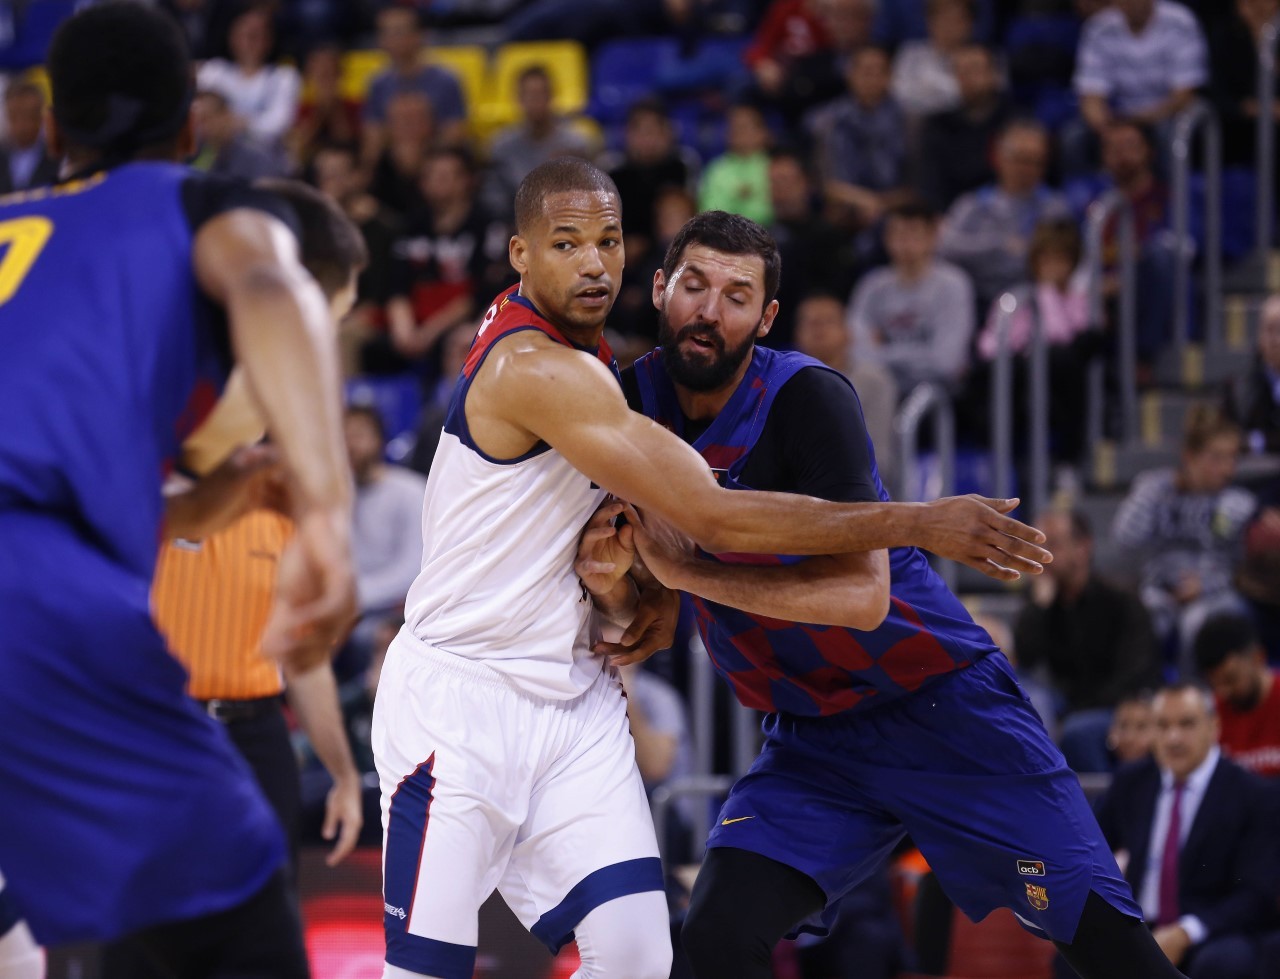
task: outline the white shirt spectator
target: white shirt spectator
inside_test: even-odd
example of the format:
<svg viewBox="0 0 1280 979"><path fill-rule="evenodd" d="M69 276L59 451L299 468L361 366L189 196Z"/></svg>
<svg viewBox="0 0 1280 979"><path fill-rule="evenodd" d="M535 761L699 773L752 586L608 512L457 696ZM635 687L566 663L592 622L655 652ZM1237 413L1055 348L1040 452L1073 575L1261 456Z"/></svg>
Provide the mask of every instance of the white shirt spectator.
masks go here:
<svg viewBox="0 0 1280 979"><path fill-rule="evenodd" d="M260 140L274 144L279 142L295 120L300 96L300 78L295 68L285 65L267 65L251 75L247 75L233 62L221 59L213 59L203 64L198 73L198 88L217 92L225 97L233 112L245 121L248 134Z"/></svg>
<svg viewBox="0 0 1280 979"><path fill-rule="evenodd" d="M1158 0L1152 18L1139 35L1133 34L1123 14L1113 7L1101 11L1086 21L1079 47L1074 86L1078 94L1106 97L1116 115L1129 115L1147 110L1164 101L1174 92L1198 88L1206 82L1208 61L1206 42L1194 15L1188 8L1169 0Z"/></svg>
<svg viewBox="0 0 1280 979"><path fill-rule="evenodd" d="M912 117L920 117L956 108L960 103L960 93L949 56L942 53L927 41L914 41L904 44L895 57L890 91L903 110Z"/></svg>
<svg viewBox="0 0 1280 979"><path fill-rule="evenodd" d="M361 610L366 613L396 608L404 603L409 588L419 572L422 558L421 524L426 481L420 474L399 466L387 465L375 481L357 488L354 510L352 545L356 567L357 593Z"/></svg>
<svg viewBox="0 0 1280 979"><path fill-rule="evenodd" d="M903 393L922 381L934 381L953 387L968 369L975 308L972 286L966 272L949 263L936 259L917 281L907 282L892 265L872 271L859 283L852 298L849 320L859 361L880 364L890 369Z"/></svg>

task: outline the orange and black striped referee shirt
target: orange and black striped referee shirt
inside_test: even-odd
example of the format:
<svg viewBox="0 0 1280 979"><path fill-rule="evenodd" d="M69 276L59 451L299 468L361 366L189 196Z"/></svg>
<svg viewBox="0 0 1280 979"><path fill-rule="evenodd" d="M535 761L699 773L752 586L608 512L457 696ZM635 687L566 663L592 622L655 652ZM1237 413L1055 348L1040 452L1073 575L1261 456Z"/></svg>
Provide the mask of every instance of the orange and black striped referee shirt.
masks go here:
<svg viewBox="0 0 1280 979"><path fill-rule="evenodd" d="M177 658L186 666L190 674L188 693L195 699L247 700L279 694L284 688L278 664L261 653L260 640L271 607L280 557L294 529L290 520L272 510L253 510L225 529L200 541L167 541L161 548L152 594L153 617Z"/></svg>

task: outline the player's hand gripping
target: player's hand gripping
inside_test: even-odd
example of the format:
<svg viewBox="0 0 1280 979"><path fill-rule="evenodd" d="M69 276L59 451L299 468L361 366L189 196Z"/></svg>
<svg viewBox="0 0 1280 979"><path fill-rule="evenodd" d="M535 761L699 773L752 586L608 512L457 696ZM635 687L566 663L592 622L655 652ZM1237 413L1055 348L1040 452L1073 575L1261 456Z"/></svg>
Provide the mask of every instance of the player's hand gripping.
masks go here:
<svg viewBox="0 0 1280 979"><path fill-rule="evenodd" d="M697 559L697 549L692 539L652 512L643 515L629 506L626 511L628 522L635 527L635 545L645 566L653 576L669 588L679 588L679 572L682 566Z"/></svg>
<svg viewBox="0 0 1280 979"><path fill-rule="evenodd" d="M592 648L596 654L605 656L612 665L622 667L640 663L660 650L669 648L674 644L680 609L679 593L666 588L655 580L648 582L640 588L632 620L617 643L599 641Z"/></svg>
<svg viewBox="0 0 1280 979"><path fill-rule="evenodd" d="M1045 534L1006 515L1019 504L1019 499L997 500L971 494L967 496L944 498L924 505L923 548L940 556L971 567L997 580L1016 581L1022 573L1041 574L1044 564L1052 562L1052 554L1039 545L1045 541Z"/></svg>
<svg viewBox="0 0 1280 979"><path fill-rule="evenodd" d="M598 507L586 526L582 535L574 568L584 587L594 596L601 598L609 596L625 577L630 569L635 556L634 529L625 524L620 527L615 527L615 518L625 509L622 503L610 500Z"/></svg>
<svg viewBox="0 0 1280 979"><path fill-rule="evenodd" d="M310 509L297 518L295 535L280 559L274 605L265 628L262 643L264 652L286 661L292 668L302 671L327 661L338 644L347 634L357 618L356 590L350 546L350 513L346 507Z"/></svg>

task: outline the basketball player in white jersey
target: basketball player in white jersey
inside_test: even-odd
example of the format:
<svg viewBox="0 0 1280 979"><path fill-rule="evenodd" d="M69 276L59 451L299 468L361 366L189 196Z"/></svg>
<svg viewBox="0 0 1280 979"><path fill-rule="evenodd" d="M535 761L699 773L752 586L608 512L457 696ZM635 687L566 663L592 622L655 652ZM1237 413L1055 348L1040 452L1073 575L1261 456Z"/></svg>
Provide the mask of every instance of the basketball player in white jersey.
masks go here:
<svg viewBox="0 0 1280 979"><path fill-rule="evenodd" d="M479 907L495 887L527 928L553 951L576 937L582 963L578 978L667 979L671 962L668 915L653 828L630 737L620 679L593 649L601 635L591 599L573 569L579 536L607 491L661 516L711 552L824 554L916 545L1007 580L1051 557L1035 544L1044 537L974 497L928 504L827 503L798 496L722 490L702 458L678 438L627 407L602 330L620 282L624 262L619 195L609 176L585 161L564 157L536 167L517 192L510 258L522 281L490 307L461 374L430 476L423 511L423 568L408 594L405 625L386 656L374 715L373 744L382 788L387 977L470 978L474 970ZM603 609L615 622L661 619L667 595L622 581ZM632 650L639 658L664 639L656 628Z"/></svg>

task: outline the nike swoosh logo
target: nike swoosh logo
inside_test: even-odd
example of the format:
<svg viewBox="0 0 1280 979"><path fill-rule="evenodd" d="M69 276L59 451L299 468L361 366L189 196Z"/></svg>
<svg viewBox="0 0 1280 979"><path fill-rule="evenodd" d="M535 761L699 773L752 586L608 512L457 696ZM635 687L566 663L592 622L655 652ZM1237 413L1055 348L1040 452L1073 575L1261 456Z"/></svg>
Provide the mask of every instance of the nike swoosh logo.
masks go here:
<svg viewBox="0 0 1280 979"><path fill-rule="evenodd" d="M754 816L745 816L731 819L726 819L722 820L721 825L723 826L755 818Z"/></svg>

